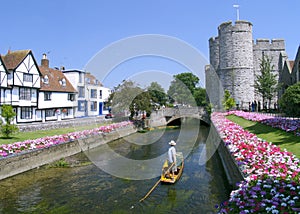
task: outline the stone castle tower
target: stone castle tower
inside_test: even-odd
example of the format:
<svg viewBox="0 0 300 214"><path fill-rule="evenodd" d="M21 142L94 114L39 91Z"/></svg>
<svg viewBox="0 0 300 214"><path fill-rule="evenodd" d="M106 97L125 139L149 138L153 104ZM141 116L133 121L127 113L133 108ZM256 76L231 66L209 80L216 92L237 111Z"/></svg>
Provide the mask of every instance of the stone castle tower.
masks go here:
<svg viewBox="0 0 300 214"><path fill-rule="evenodd" d="M250 102L258 101L262 102L261 97L255 92L254 85L255 75L258 75L260 71L259 67L263 54L267 56L271 59L274 66L274 71L272 72L279 74L279 71L282 69L280 61L280 54L285 53L285 47L284 40L280 39L274 39L271 41L264 39L257 39L255 43L252 37L252 24L247 21L236 21L234 25L230 22L222 23L218 28L218 36L209 39L210 65L206 67L206 88L211 103L217 108L221 108L224 90L227 89L241 109L248 109ZM274 103L278 100L274 99Z"/></svg>

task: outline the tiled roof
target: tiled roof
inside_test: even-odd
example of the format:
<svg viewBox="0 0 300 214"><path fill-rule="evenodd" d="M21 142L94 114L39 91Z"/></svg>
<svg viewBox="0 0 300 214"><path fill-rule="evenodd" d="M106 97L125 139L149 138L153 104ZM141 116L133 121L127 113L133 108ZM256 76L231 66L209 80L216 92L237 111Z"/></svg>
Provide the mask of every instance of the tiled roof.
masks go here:
<svg viewBox="0 0 300 214"><path fill-rule="evenodd" d="M86 82L86 84L95 85L99 86L103 86L101 82L96 79L95 76L94 77L91 73L87 72L86 74L85 72L85 79L89 79L89 82Z"/></svg>
<svg viewBox="0 0 300 214"><path fill-rule="evenodd" d="M65 76L61 70L54 69L43 66L39 66L40 71L42 75L41 80L41 86L40 90L42 91L46 91L65 92L69 92L74 93L78 92L76 90ZM44 79L47 75L48 79L48 84L44 83ZM62 83L63 79L65 79L65 85L64 87Z"/></svg>
<svg viewBox="0 0 300 214"><path fill-rule="evenodd" d="M31 51L32 50L20 50L16 51L9 51L6 55L2 56L2 58L6 67L8 70L12 70L16 68L24 59Z"/></svg>

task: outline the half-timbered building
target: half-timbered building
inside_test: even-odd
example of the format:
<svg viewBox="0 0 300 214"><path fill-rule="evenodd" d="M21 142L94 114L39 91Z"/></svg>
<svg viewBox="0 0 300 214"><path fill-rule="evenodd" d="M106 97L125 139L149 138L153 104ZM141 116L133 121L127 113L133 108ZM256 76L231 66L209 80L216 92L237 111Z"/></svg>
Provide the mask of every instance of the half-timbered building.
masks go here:
<svg viewBox="0 0 300 214"><path fill-rule="evenodd" d="M6 75L5 75L3 70L1 74L4 74L4 77L2 78L3 82L1 86L4 92L4 96L1 104L8 104L12 105L16 113L16 122L19 123L24 122L28 122L41 121L42 117L41 112L37 110L38 102L38 92L40 88L40 78L41 74L39 70L38 65L35 60L33 54L31 50L21 50L17 51L9 51L6 55L2 56L3 62L6 68ZM3 65L2 69L5 67Z"/></svg>

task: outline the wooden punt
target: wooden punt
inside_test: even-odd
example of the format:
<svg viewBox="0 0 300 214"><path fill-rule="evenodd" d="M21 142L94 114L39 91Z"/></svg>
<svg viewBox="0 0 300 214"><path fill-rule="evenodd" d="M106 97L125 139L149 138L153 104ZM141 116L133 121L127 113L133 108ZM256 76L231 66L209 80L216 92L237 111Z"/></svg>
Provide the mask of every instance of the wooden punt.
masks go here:
<svg viewBox="0 0 300 214"><path fill-rule="evenodd" d="M178 152L176 153L177 159L177 173L174 174L174 178L171 171L172 165L171 167L168 163L168 160L165 160L164 164L163 164L161 176L160 181L163 183L169 183L174 184L181 176L183 171L184 165L184 160L182 152Z"/></svg>

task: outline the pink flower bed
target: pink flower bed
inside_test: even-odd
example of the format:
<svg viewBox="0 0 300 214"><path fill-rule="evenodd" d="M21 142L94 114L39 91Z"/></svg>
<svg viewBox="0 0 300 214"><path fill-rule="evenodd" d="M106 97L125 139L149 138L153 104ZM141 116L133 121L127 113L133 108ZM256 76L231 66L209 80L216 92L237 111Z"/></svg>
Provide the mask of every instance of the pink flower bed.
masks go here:
<svg viewBox="0 0 300 214"><path fill-rule="evenodd" d="M239 166L245 177L245 181L240 183L237 190L232 191L229 201L223 203L219 209L219 213L251 213L255 212L266 213L293 213L300 210L300 183L300 162L293 154L276 146L259 138L255 135L245 130L236 124L225 118L225 114L219 113L213 113L211 118L224 142Z"/></svg>
<svg viewBox="0 0 300 214"><path fill-rule="evenodd" d="M256 113L254 112L232 111L228 113L231 114L233 114L237 116L242 117L248 120L253 121L259 122L273 127L281 129L287 132L293 132L295 135L300 136L300 121L299 119L295 119L280 117L276 117L269 115Z"/></svg>
<svg viewBox="0 0 300 214"><path fill-rule="evenodd" d="M29 151L29 150L45 148L49 147L53 145L64 143L76 140L77 139L84 138L90 136L97 135L103 133L108 133L119 128L127 126L132 124L131 122L127 121L123 122L98 127L93 129L75 132L70 133L66 134L47 137L37 139L33 140L27 140L22 142L18 142L11 144L4 144L0 145L0 157L6 157L6 156L22 152L23 151Z"/></svg>

